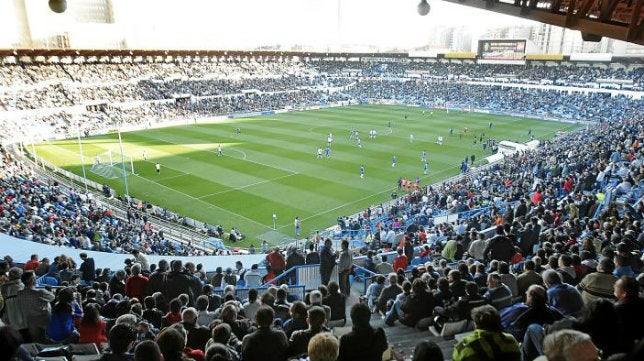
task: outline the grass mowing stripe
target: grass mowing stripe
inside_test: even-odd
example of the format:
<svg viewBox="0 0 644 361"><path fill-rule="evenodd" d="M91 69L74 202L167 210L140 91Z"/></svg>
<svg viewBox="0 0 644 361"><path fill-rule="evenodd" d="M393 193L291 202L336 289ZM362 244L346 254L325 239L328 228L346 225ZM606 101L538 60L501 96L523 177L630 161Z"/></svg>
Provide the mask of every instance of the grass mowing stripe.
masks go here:
<svg viewBox="0 0 644 361"><path fill-rule="evenodd" d="M291 177L297 174L289 174L284 176L276 178L264 180L259 182L246 185L240 187L232 188L228 190L212 193L199 197L197 198L203 198L220 194L226 193L232 191L236 191L252 187L259 185L268 183L275 182L281 179Z"/></svg>
<svg viewBox="0 0 644 361"><path fill-rule="evenodd" d="M185 196L195 201L204 203L208 205L209 207L213 207L221 210L221 211L233 214L233 215L242 219L246 219L247 221L255 223L264 226L264 225L252 219L246 217L240 214L235 213L227 209L222 208L218 206L187 194L154 181L146 178L142 178L137 176L134 176L140 179L144 180L148 182L154 183L172 192L180 193Z"/></svg>
<svg viewBox="0 0 644 361"><path fill-rule="evenodd" d="M331 209L326 210L308 217L305 217L301 220L308 220L315 217L332 212L334 212L345 207L358 203L362 201L370 199L381 195L387 193L387 194L391 192L392 188L388 188L388 189L373 193L362 198L354 200L354 201L343 204ZM441 174L448 173L458 167L453 167L453 169L447 168L435 173L434 176L437 176Z"/></svg>
<svg viewBox="0 0 644 361"><path fill-rule="evenodd" d="M263 166L269 168L277 169L294 174L299 172L294 170L274 165L270 165L255 161L253 161L245 158L243 159L239 159L245 162L248 162ZM173 144L178 146L182 146L182 144L177 142L165 139L159 137L155 137L155 139L159 139L158 140L166 143ZM217 151L206 150L205 152L211 153L212 154L217 155ZM229 156L230 155L226 155L227 157L234 158Z"/></svg>

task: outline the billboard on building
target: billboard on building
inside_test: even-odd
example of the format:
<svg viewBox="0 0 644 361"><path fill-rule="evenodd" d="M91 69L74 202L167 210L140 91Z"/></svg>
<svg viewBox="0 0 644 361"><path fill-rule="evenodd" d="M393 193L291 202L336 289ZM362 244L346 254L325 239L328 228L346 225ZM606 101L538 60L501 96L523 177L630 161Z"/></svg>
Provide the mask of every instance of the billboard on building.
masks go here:
<svg viewBox="0 0 644 361"><path fill-rule="evenodd" d="M478 54L481 59L488 60L525 60L526 40L503 40L479 40L478 49Z"/></svg>

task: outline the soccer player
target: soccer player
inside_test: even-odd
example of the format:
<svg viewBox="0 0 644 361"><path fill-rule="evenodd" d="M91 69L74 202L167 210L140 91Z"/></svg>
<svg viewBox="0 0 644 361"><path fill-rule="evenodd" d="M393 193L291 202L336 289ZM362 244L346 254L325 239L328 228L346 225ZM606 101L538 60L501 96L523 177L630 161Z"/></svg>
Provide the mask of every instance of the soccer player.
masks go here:
<svg viewBox="0 0 644 361"><path fill-rule="evenodd" d="M330 132L327 138L327 145L330 146L333 140L332 132L331 134Z"/></svg>
<svg viewBox="0 0 644 361"><path fill-rule="evenodd" d="M413 143L414 139L414 135L412 134L410 134L409 139L410 143Z"/></svg>
<svg viewBox="0 0 644 361"><path fill-rule="evenodd" d="M299 219L299 217L295 217L294 223L295 231L295 236L298 237L300 236L301 226L301 222Z"/></svg>
<svg viewBox="0 0 644 361"><path fill-rule="evenodd" d="M421 158L421 162L426 162L427 160L427 153L424 149L422 152Z"/></svg>
<svg viewBox="0 0 644 361"><path fill-rule="evenodd" d="M360 148L362 148L361 140L358 136L357 141L357 146Z"/></svg>
<svg viewBox="0 0 644 361"><path fill-rule="evenodd" d="M423 171L424 175L427 175L428 173L428 164L426 161L423 166Z"/></svg>
<svg viewBox="0 0 644 361"><path fill-rule="evenodd" d="M217 148L217 152L218 156L222 156L222 147L220 143Z"/></svg>
<svg viewBox="0 0 644 361"><path fill-rule="evenodd" d="M396 160L397 162L396 155L393 155L392 158L392 167L395 167L396 165Z"/></svg>
<svg viewBox="0 0 644 361"><path fill-rule="evenodd" d="M237 127L236 130L236 134L240 134L241 132L241 131L240 127Z"/></svg>
<svg viewBox="0 0 644 361"><path fill-rule="evenodd" d="M144 149L143 152L143 159L146 160L147 160L147 150Z"/></svg>
<svg viewBox="0 0 644 361"><path fill-rule="evenodd" d="M155 169L157 174L160 174L161 168L161 167L160 163L156 162L158 163L155 163Z"/></svg>
<svg viewBox="0 0 644 361"><path fill-rule="evenodd" d="M317 157L318 159L322 158L322 150L319 146L317 149Z"/></svg>
<svg viewBox="0 0 644 361"><path fill-rule="evenodd" d="M364 165L361 165L360 168L360 178L362 179L364 178L365 170Z"/></svg>
<svg viewBox="0 0 644 361"><path fill-rule="evenodd" d="M328 158L329 158L330 154L330 148L328 145L325 149L325 157Z"/></svg>

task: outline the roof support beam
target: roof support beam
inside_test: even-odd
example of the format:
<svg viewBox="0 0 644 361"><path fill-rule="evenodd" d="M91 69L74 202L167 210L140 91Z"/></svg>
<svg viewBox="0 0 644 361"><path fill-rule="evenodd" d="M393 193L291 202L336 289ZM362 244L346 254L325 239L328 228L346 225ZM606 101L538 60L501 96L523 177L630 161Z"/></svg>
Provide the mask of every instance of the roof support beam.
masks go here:
<svg viewBox="0 0 644 361"><path fill-rule="evenodd" d="M584 33L607 37L644 45L644 31L642 23L642 4L644 0L633 0L634 4L630 9L622 7L624 1L614 0L604 0L603 8L593 9L593 5L597 0L582 0L581 6L577 5L580 1L570 0L563 3L563 0L537 1L537 8L527 8L523 6L518 6L503 0L499 2L495 0L492 8L487 8L487 1L475 0L444 0L452 3L496 12L580 31ZM622 22L616 21L612 16L614 12L628 10L629 19ZM594 16L599 17L598 11L606 18L604 22ZM596 14L591 16L582 16L580 12L584 14Z"/></svg>

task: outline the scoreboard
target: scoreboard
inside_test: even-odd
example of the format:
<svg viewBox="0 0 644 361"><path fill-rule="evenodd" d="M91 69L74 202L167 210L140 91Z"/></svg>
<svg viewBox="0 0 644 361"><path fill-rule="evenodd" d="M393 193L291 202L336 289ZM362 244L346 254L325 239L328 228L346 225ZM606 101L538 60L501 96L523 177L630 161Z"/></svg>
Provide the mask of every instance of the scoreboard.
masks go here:
<svg viewBox="0 0 644 361"><path fill-rule="evenodd" d="M478 54L481 59L486 60L525 60L526 44L526 40L479 40L478 49Z"/></svg>

